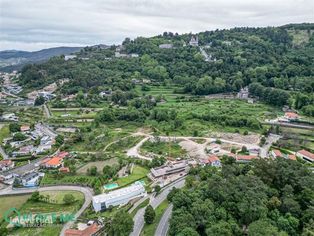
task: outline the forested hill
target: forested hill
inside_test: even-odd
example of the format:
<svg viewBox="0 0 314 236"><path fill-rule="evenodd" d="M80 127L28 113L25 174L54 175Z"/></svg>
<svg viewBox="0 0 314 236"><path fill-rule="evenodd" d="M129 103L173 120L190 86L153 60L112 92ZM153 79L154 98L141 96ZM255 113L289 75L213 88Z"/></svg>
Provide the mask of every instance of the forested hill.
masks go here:
<svg viewBox="0 0 314 236"><path fill-rule="evenodd" d="M71 94L80 91L92 93L97 93L103 89L120 90L133 90L135 80L149 79L153 83L174 84L181 88L177 93L189 93L199 95L237 91L242 87L249 85L252 93L269 103L276 105L282 105L289 103L299 109L304 107L308 114L314 113L313 103L314 81L314 24L292 24L279 27L255 28L236 28L228 30L217 30L198 33L199 46L190 46L189 41L193 35L189 34L179 35L175 33L166 32L161 35L149 38L138 37L134 40L125 39L122 47L113 46L106 49L94 47L83 48L76 59L66 61L61 57L55 57L43 64L25 66L22 71L21 84L29 88L36 88L41 87L61 78L69 78L70 82L63 87L63 93ZM160 44L170 44L168 48L160 48ZM121 53L123 57L115 57L116 52ZM140 57L134 57L136 53Z"/></svg>

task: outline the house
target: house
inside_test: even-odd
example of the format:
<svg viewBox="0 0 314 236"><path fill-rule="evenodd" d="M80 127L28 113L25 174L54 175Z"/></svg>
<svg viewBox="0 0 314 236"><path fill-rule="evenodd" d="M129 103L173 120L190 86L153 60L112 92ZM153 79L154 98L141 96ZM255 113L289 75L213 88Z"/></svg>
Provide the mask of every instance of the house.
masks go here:
<svg viewBox="0 0 314 236"><path fill-rule="evenodd" d="M286 112L284 116L284 118L290 121L294 121L299 120L299 115L294 112Z"/></svg>
<svg viewBox="0 0 314 236"><path fill-rule="evenodd" d="M288 157L288 159L292 160L296 160L296 156L292 154L289 154Z"/></svg>
<svg viewBox="0 0 314 236"><path fill-rule="evenodd" d="M26 132L30 131L30 126L26 125L22 125L20 128L21 133L22 132Z"/></svg>
<svg viewBox="0 0 314 236"><path fill-rule="evenodd" d="M242 99L248 99L249 95L249 91L248 87L243 87L245 88L241 88L237 95L237 98Z"/></svg>
<svg viewBox="0 0 314 236"><path fill-rule="evenodd" d="M221 167L221 163L220 160L217 156L213 155L209 156L208 160L208 164L214 167Z"/></svg>
<svg viewBox="0 0 314 236"><path fill-rule="evenodd" d="M297 157L301 158L306 161L311 162L311 163L314 162L314 154L308 151L303 149L303 150L298 151L296 154Z"/></svg>
<svg viewBox="0 0 314 236"><path fill-rule="evenodd" d="M1 171L5 171L13 168L14 166L14 162L11 160L7 159L5 160L1 160L0 163L0 169Z"/></svg>
<svg viewBox="0 0 314 236"><path fill-rule="evenodd" d="M53 146L48 144L46 145L40 145L35 149L35 153L38 154L44 153L45 152L51 149L52 147Z"/></svg>
<svg viewBox="0 0 314 236"><path fill-rule="evenodd" d="M103 98L111 95L111 91L110 90L107 90L100 92L99 95L102 99Z"/></svg>
<svg viewBox="0 0 314 236"><path fill-rule="evenodd" d="M66 61L73 59L77 57L76 55L65 55L64 58L65 62Z"/></svg>
<svg viewBox="0 0 314 236"><path fill-rule="evenodd" d="M146 191L142 183L138 182L137 182L127 187L126 187L106 193L94 196L92 199L92 202L95 212L98 212L106 209L111 206L116 206L123 205L127 204L130 200L140 197L143 197L147 195Z"/></svg>
<svg viewBox="0 0 314 236"><path fill-rule="evenodd" d="M173 48L173 44L160 44L159 47L161 49L169 49Z"/></svg>
<svg viewBox="0 0 314 236"><path fill-rule="evenodd" d="M101 230L102 226L98 224L96 222L92 224L83 229L67 229L65 232L65 236L94 236L99 235L99 231Z"/></svg>
<svg viewBox="0 0 314 236"><path fill-rule="evenodd" d="M56 156L57 157L62 158L62 159L68 156L70 154L68 152L64 151L63 152L59 152Z"/></svg>
<svg viewBox="0 0 314 236"><path fill-rule="evenodd" d="M271 157L275 158L282 157L283 157L283 155L280 150L274 149L271 151Z"/></svg>
<svg viewBox="0 0 314 236"><path fill-rule="evenodd" d="M165 165L155 168L151 168L149 176L152 180L155 180L157 178L163 178L169 175L181 173L186 173L188 169L188 162L184 161L180 161L176 162L168 163L169 164Z"/></svg>
<svg viewBox="0 0 314 236"><path fill-rule="evenodd" d="M44 173L35 172L31 172L17 178L21 185L25 187L35 187L39 185L40 177L43 177L44 175Z"/></svg>
<svg viewBox="0 0 314 236"><path fill-rule="evenodd" d="M20 147L18 151L15 151L11 154L14 156L23 156L31 154L34 150L34 146L32 145L28 145L26 146Z"/></svg>
<svg viewBox="0 0 314 236"><path fill-rule="evenodd" d="M71 170L67 167L60 167L59 170L60 173L69 173L70 171Z"/></svg>
<svg viewBox="0 0 314 236"><path fill-rule="evenodd" d="M44 98L46 100L50 100L56 97L57 96L49 92L43 91L39 92L38 91L38 96L40 96Z"/></svg>
<svg viewBox="0 0 314 236"><path fill-rule="evenodd" d="M57 157L53 157L51 158L47 161L48 162L43 163L43 166L46 168L57 168L61 166L62 164L63 158Z"/></svg>
<svg viewBox="0 0 314 236"><path fill-rule="evenodd" d="M258 158L257 156L251 155L237 155L236 160L238 162L244 163L249 162L253 160Z"/></svg>
<svg viewBox="0 0 314 236"><path fill-rule="evenodd" d="M2 120L7 121L18 121L18 117L13 113L9 113L11 114L3 114L2 116Z"/></svg>
<svg viewBox="0 0 314 236"><path fill-rule="evenodd" d="M189 43L190 46L198 46L198 36L196 35L197 36L192 36Z"/></svg>

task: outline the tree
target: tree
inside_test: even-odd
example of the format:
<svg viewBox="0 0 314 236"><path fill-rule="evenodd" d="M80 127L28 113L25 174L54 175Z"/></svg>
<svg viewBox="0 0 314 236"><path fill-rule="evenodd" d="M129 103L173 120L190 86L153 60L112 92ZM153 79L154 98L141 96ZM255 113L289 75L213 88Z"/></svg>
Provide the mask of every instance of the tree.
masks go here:
<svg viewBox="0 0 314 236"><path fill-rule="evenodd" d="M148 206L147 206L145 210L144 219L147 224L152 224L155 218L155 212L152 206L150 205Z"/></svg>
<svg viewBox="0 0 314 236"><path fill-rule="evenodd" d="M248 236L263 236L267 235L272 236L288 236L287 234L283 232L279 232L277 228L269 223L268 221L264 220L259 220L250 224L248 228Z"/></svg>
<svg viewBox="0 0 314 236"><path fill-rule="evenodd" d="M9 129L11 133L19 132L20 130L21 125L15 122L14 123L10 123L9 125Z"/></svg>
<svg viewBox="0 0 314 236"><path fill-rule="evenodd" d="M43 96L38 96L35 100L35 101L34 105L37 106L43 105L45 102L45 100Z"/></svg>
<svg viewBox="0 0 314 236"><path fill-rule="evenodd" d="M59 147L64 143L64 137L62 135L58 135L55 139L55 144L58 148Z"/></svg>
<svg viewBox="0 0 314 236"><path fill-rule="evenodd" d="M40 201L41 200L41 196L39 192L38 191L34 191L36 192L33 192L30 198L31 201L36 202Z"/></svg>
<svg viewBox="0 0 314 236"><path fill-rule="evenodd" d="M182 230L182 231L177 234L177 236L199 236L199 234L194 229L190 227L187 227Z"/></svg>
<svg viewBox="0 0 314 236"><path fill-rule="evenodd" d="M97 167L96 166L92 166L88 171L89 175L94 176L98 175L97 174Z"/></svg>
<svg viewBox="0 0 314 236"><path fill-rule="evenodd" d="M75 197L71 194L65 194L63 198L63 200L64 204L68 205L74 202L75 201Z"/></svg>
<svg viewBox="0 0 314 236"><path fill-rule="evenodd" d="M26 135L25 135L22 133L19 132L17 133L13 136L13 141L22 141L26 139L27 138Z"/></svg>
<svg viewBox="0 0 314 236"><path fill-rule="evenodd" d="M110 224L106 229L109 236L127 236L132 232L134 223L132 217L126 211L122 210L120 210L114 215Z"/></svg>
<svg viewBox="0 0 314 236"><path fill-rule="evenodd" d="M213 224L208 228L206 230L206 234L208 235L215 236L219 236L223 235L226 236L231 236L233 235L231 227L228 222L221 221L215 224Z"/></svg>
<svg viewBox="0 0 314 236"><path fill-rule="evenodd" d="M156 185L154 188L154 190L156 193L157 195L159 193L161 189L160 185Z"/></svg>

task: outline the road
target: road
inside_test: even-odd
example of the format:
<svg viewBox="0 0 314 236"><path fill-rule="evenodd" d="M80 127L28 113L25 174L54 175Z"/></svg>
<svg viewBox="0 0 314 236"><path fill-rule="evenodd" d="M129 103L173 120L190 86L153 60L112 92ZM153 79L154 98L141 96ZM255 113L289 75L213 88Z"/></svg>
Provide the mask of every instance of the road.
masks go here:
<svg viewBox="0 0 314 236"><path fill-rule="evenodd" d="M262 123L265 124L276 125L280 126L289 127L296 128L305 129L314 130L314 126L308 125L302 125L290 123L285 122L271 121L267 121Z"/></svg>
<svg viewBox="0 0 314 236"><path fill-rule="evenodd" d="M172 213L173 207L173 206L174 205L170 204L164 213L157 227L155 234L155 236L166 236L169 228L169 221Z"/></svg>
<svg viewBox="0 0 314 236"><path fill-rule="evenodd" d="M173 187L177 188L181 188L184 186L185 182L185 178L184 178L172 183L164 188L156 197L152 196L151 196L150 200L150 204L154 209L158 207L167 197L167 196L169 193L173 188ZM133 232L129 235L132 236L139 236L144 226L144 218L145 208L141 208L136 214L133 219L134 221L134 225Z"/></svg>
<svg viewBox="0 0 314 236"><path fill-rule="evenodd" d="M45 187L28 189L24 189L16 190L9 188L0 191L0 196L3 195L12 195L30 193L37 191L64 191L69 190L82 192L84 194L85 200L80 210L75 213L75 219L77 219L84 211L89 206L92 201L93 191L89 188L77 186L51 186L49 187ZM61 231L60 236L64 236L65 234L65 230L70 228L74 223L73 221L72 221L65 223Z"/></svg>
<svg viewBox="0 0 314 236"><path fill-rule="evenodd" d="M128 150L127 152L127 156L132 157L136 157L147 160L152 160L152 158L147 157L140 154L139 153L138 149L143 145L143 143L147 141L150 137L146 137L143 139L133 147Z"/></svg>
<svg viewBox="0 0 314 236"><path fill-rule="evenodd" d="M268 157L268 153L270 148L272 144L278 141L281 137L281 136L273 134L269 134L267 138L266 139L265 145L260 148L260 156L261 158L265 158Z"/></svg>

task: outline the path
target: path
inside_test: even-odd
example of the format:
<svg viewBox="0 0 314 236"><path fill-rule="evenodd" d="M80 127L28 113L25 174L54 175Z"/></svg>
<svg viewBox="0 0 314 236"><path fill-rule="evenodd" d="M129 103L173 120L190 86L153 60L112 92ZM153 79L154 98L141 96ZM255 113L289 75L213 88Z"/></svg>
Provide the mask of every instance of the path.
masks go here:
<svg viewBox="0 0 314 236"><path fill-rule="evenodd" d="M0 191L0 196L3 195L12 195L30 193L37 191L64 191L69 190L74 191L78 191L84 194L85 201L84 202L82 206L75 214L75 219L77 219L85 210L89 206L92 201L93 191L89 188L77 186L66 186L62 185L64 186L53 186L36 188L28 189L21 189L17 190L9 188ZM65 230L68 229L73 226L74 222L70 221L65 224L64 225L61 231L60 235L63 236L65 235Z"/></svg>
<svg viewBox="0 0 314 236"><path fill-rule="evenodd" d="M152 196L151 195L150 201L150 205L155 209L166 199L169 193L173 188L174 187L178 188L182 188L184 186L185 182L185 178L184 178L177 180L178 181L172 183L164 188L156 197ZM144 226L144 215L146 207L142 208L136 213L136 214L133 219L134 223L134 225L133 232L129 235L132 236L139 236Z"/></svg>
<svg viewBox="0 0 314 236"><path fill-rule="evenodd" d="M305 129L314 130L314 126L308 125L302 125L290 123L284 122L268 121L264 121L266 122L262 122L262 124L279 125L277 126L289 127L296 128Z"/></svg>
<svg viewBox="0 0 314 236"><path fill-rule="evenodd" d="M51 114L46 104L43 105L44 111L46 118L50 118L51 116Z"/></svg>
<svg viewBox="0 0 314 236"><path fill-rule="evenodd" d="M260 150L260 155L262 158L266 158L268 155L269 150L273 143L277 142L281 137L281 136L273 134L269 134L267 138L266 139L265 145L262 146Z"/></svg>

